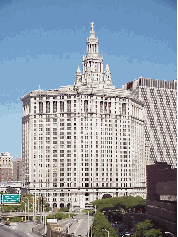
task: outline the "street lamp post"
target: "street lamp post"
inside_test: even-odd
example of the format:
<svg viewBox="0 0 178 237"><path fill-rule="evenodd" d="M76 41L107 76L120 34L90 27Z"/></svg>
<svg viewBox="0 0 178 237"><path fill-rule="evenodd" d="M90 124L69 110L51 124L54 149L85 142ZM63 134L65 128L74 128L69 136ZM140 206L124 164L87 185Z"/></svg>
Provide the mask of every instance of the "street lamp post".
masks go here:
<svg viewBox="0 0 178 237"><path fill-rule="evenodd" d="M26 221L26 203L27 202L21 201L25 203L25 223Z"/></svg>
<svg viewBox="0 0 178 237"><path fill-rule="evenodd" d="M104 230L108 233L108 237L109 237L109 231L105 229L101 229Z"/></svg>
<svg viewBox="0 0 178 237"><path fill-rule="evenodd" d="M29 219L29 198L28 200L28 221Z"/></svg>
<svg viewBox="0 0 178 237"><path fill-rule="evenodd" d="M29 199L30 198L24 197L28 199L28 221L29 219Z"/></svg>
<svg viewBox="0 0 178 237"><path fill-rule="evenodd" d="M33 197L33 222L34 220L34 195Z"/></svg>
<svg viewBox="0 0 178 237"><path fill-rule="evenodd" d="M45 227L45 235L46 233L46 212L45 215L45 219L44 217L45 221L44 223Z"/></svg>
<svg viewBox="0 0 178 237"><path fill-rule="evenodd" d="M89 210L88 213L88 237L89 237L89 233L90 229L89 224Z"/></svg>
<svg viewBox="0 0 178 237"><path fill-rule="evenodd" d="M36 221L36 188L35 190L35 194L33 194L33 220L35 224Z"/></svg>
<svg viewBox="0 0 178 237"><path fill-rule="evenodd" d="M36 224L36 188L35 190L35 194L34 207L34 221Z"/></svg>
<svg viewBox="0 0 178 237"><path fill-rule="evenodd" d="M68 235L69 233L69 227L70 223L68 221Z"/></svg>
<svg viewBox="0 0 178 237"><path fill-rule="evenodd" d="M43 224L45 224L45 216L44 205L43 206Z"/></svg>
<svg viewBox="0 0 178 237"><path fill-rule="evenodd" d="M37 212L39 213L39 207L40 203L38 198L37 202L37 206L38 208Z"/></svg>

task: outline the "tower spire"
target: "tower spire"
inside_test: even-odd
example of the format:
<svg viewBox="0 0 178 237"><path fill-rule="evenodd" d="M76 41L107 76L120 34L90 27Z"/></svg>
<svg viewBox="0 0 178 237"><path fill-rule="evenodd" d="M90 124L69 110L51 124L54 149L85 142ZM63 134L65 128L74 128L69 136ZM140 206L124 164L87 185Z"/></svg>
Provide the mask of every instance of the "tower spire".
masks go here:
<svg viewBox="0 0 178 237"><path fill-rule="evenodd" d="M90 37L91 38L95 38L94 24L94 21L93 21L89 24L91 24Z"/></svg>
<svg viewBox="0 0 178 237"><path fill-rule="evenodd" d="M76 79L75 83L78 84L82 82L82 76L81 71L79 65L76 72Z"/></svg>
<svg viewBox="0 0 178 237"><path fill-rule="evenodd" d="M93 21L89 24L91 25L90 32L90 36L87 40L86 45L87 43L87 53L85 57L84 56L82 62L83 66L83 70L82 81L84 81L89 84L99 84L102 80L103 82L103 62L102 55L99 55L98 48L99 44L99 40L95 36L94 26L94 22Z"/></svg>
<svg viewBox="0 0 178 237"><path fill-rule="evenodd" d="M92 20L91 25L91 30L94 31L94 22Z"/></svg>
<svg viewBox="0 0 178 237"><path fill-rule="evenodd" d="M107 85L112 85L111 78L111 74L108 63L107 63L105 68L104 75L104 80Z"/></svg>

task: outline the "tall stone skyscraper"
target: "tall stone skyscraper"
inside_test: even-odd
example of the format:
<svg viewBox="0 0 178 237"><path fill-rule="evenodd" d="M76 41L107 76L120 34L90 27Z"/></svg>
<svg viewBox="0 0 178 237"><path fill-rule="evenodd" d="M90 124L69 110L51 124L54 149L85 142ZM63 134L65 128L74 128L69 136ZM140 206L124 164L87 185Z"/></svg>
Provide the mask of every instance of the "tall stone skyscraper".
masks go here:
<svg viewBox="0 0 178 237"><path fill-rule="evenodd" d="M144 142L144 111L143 102L132 97L129 91L115 88L112 84L110 70L107 63L103 74L103 59L98 50L99 40L95 37L94 24L92 21L91 26L90 36L87 40L87 54L83 58L82 62L83 66L83 73L78 66L74 85L61 87L57 90L53 90L45 91L40 89L30 92L21 99L23 103L23 116L22 120L23 132L22 161L23 159L23 186L29 189L31 193L43 194L52 207L62 207L67 205L84 208L86 204L101 197L105 194L109 194L113 197L125 195L129 195L146 197L146 180Z"/></svg>
<svg viewBox="0 0 178 237"><path fill-rule="evenodd" d="M153 164L155 161L160 162L167 162L173 168L177 168L177 80L170 81L142 78L137 79L122 86L124 90L130 91L133 95L144 103L145 113L145 144L146 156L147 164Z"/></svg>

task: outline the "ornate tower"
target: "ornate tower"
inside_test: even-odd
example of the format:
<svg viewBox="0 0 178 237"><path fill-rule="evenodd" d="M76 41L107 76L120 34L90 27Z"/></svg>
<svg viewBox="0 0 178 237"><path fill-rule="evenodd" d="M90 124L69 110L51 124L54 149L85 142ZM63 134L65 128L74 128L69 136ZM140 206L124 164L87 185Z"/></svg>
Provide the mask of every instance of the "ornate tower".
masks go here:
<svg viewBox="0 0 178 237"><path fill-rule="evenodd" d="M110 85L112 85L111 78L111 74L108 64L106 64L106 67L104 73L104 78L105 84Z"/></svg>
<svg viewBox="0 0 178 237"><path fill-rule="evenodd" d="M78 66L76 74L76 76L75 80L76 84L81 84L82 82L82 76L81 71L79 66Z"/></svg>
<svg viewBox="0 0 178 237"><path fill-rule="evenodd" d="M103 81L103 59L102 55L99 54L98 49L99 42L98 38L95 37L94 24L94 22L91 22L91 25L90 36L87 40L86 45L87 43L87 53L85 57L84 56L82 61L83 67L83 69L82 82L88 84L98 84Z"/></svg>

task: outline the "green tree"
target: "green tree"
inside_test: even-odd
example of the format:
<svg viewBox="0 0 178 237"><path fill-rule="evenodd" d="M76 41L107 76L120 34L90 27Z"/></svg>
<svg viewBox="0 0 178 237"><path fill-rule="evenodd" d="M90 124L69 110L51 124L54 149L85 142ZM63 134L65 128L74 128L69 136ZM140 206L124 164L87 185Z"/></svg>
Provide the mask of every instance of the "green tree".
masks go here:
<svg viewBox="0 0 178 237"><path fill-rule="evenodd" d="M94 205L96 205L98 211L101 211L109 209L118 209L118 210L122 208L123 209L126 211L132 210L137 207L140 206L145 206L147 205L146 200L142 198L137 196L138 197L128 196L123 196L121 197L107 198L94 201L93 204Z"/></svg>
<svg viewBox="0 0 178 237"><path fill-rule="evenodd" d="M110 224L106 218L101 212L97 211L94 216L93 229L93 235L96 237L106 237L107 235L107 231L109 231L109 236L112 237L117 237L117 235L115 230Z"/></svg>
<svg viewBox="0 0 178 237"><path fill-rule="evenodd" d="M146 236L143 234L147 233L145 232L151 229L155 226L154 225L151 221L152 220L145 220L147 221L137 223L135 227L135 231L136 230L134 235L132 236L137 237Z"/></svg>
<svg viewBox="0 0 178 237"><path fill-rule="evenodd" d="M28 198L29 200L29 211L32 212L33 210L33 195L29 194L24 194L26 195L22 195L21 198L21 205L23 210L25 209L25 205L22 201L24 201L28 206ZM37 205L39 205L39 210L41 210L41 206L43 205L44 207L44 211L47 212L51 211L52 209L49 205L49 203L47 203L45 198L40 196L39 198L36 198L36 209L38 210L38 206Z"/></svg>
<svg viewBox="0 0 178 237"><path fill-rule="evenodd" d="M46 218L47 219L55 219L53 214L49 214Z"/></svg>
<svg viewBox="0 0 178 237"><path fill-rule="evenodd" d="M153 228L154 229L151 229L145 232L144 237L162 237L162 233L160 229L157 229L157 230Z"/></svg>
<svg viewBox="0 0 178 237"><path fill-rule="evenodd" d="M58 220L64 219L61 217L63 217L62 213L58 212L55 214L55 218Z"/></svg>
<svg viewBox="0 0 178 237"><path fill-rule="evenodd" d="M26 209L28 212L28 199L29 201L29 211L32 212L33 212L33 195L29 194L24 194L26 195L21 195L20 199L21 199L19 204L21 205L6 205L8 206L4 205L2 208L3 212L8 212L13 211L11 212L18 211L24 211L25 209L25 202L26 204ZM49 205L49 203L47 203L45 198L43 196L43 202L41 201L41 197L39 198L37 198L36 203L39 203L40 207L39 205L39 210L41 210L41 205L45 206L44 207L44 211L47 212L51 211L52 209ZM36 209L38 209L37 205L36 204Z"/></svg>
<svg viewBox="0 0 178 237"><path fill-rule="evenodd" d="M3 206L3 212L10 212L11 208L11 206L6 205L8 206Z"/></svg>
<svg viewBox="0 0 178 237"><path fill-rule="evenodd" d="M69 211L68 207L64 207L62 208L61 208L57 211L62 212L69 212Z"/></svg>
<svg viewBox="0 0 178 237"><path fill-rule="evenodd" d="M49 202L48 204L44 198L44 211L47 212L51 211L52 209L49 204Z"/></svg>
<svg viewBox="0 0 178 237"><path fill-rule="evenodd" d="M17 216L16 216L12 218L10 218L10 222L21 222L21 218Z"/></svg>

